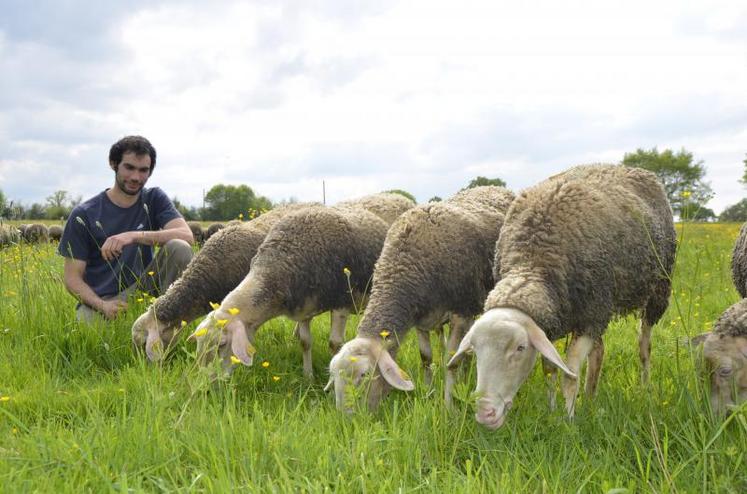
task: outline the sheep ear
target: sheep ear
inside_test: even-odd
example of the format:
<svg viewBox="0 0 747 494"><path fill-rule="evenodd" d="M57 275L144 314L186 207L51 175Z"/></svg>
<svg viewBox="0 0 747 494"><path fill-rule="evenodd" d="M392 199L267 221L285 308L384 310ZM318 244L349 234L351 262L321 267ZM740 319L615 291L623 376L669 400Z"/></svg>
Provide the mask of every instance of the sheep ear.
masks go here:
<svg viewBox="0 0 747 494"><path fill-rule="evenodd" d="M474 352L474 348L471 342L472 331L470 329L465 335L460 343L456 353L452 357L447 364L448 369L452 369L459 365L459 363L463 360L465 356Z"/></svg>
<svg viewBox="0 0 747 494"><path fill-rule="evenodd" d="M711 332L707 332L696 336L685 342L692 346L697 346L703 343L711 334Z"/></svg>
<svg viewBox="0 0 747 494"><path fill-rule="evenodd" d="M747 357L747 337L740 336L735 338L737 347L745 357L746 359Z"/></svg>
<svg viewBox="0 0 747 494"><path fill-rule="evenodd" d="M152 362L161 360L163 356L163 343L161 339L159 331L156 329L148 329L145 347L147 358Z"/></svg>
<svg viewBox="0 0 747 494"><path fill-rule="evenodd" d="M411 391L415 388L413 383L405 372L399 367L391 356L386 350L382 349L378 359L378 368L385 380L392 386L397 389L404 391Z"/></svg>
<svg viewBox="0 0 747 494"><path fill-rule="evenodd" d="M329 392L334 386L334 379L331 375L327 384L326 384L324 388L324 392Z"/></svg>
<svg viewBox="0 0 747 494"><path fill-rule="evenodd" d="M552 343L547 337L544 331L540 328L535 323L531 322L526 329L531 343L547 360L551 362L560 369L567 375L572 378L576 379L577 375L568 368Z"/></svg>
<svg viewBox="0 0 747 494"><path fill-rule="evenodd" d="M253 356L256 352L255 348L250 342L246 334L246 331L242 322L238 320L232 320L226 327L226 331L230 337L232 353L246 366L251 366L253 362Z"/></svg>

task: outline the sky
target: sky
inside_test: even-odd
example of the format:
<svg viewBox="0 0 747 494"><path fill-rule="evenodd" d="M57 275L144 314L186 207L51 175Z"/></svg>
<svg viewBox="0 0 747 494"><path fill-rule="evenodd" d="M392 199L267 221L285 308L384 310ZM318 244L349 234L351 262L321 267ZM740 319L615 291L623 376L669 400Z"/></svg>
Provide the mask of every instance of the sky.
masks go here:
<svg viewBox="0 0 747 494"><path fill-rule="evenodd" d="M708 205L717 213L747 196L747 188L740 183L747 151L747 1L501 1L277 0L242 2L220 1L66 1L0 0L0 188L7 198L29 205L60 189L87 198L114 184L107 160L110 145L125 135L145 135L158 150L157 166L147 186L158 186L187 205L201 206L203 193L218 183L244 185L273 200L323 200L323 183L327 203L388 189L406 189L421 202L454 194L476 176L499 177L517 192L575 164L618 161L638 148L686 149L705 165L715 196Z"/></svg>

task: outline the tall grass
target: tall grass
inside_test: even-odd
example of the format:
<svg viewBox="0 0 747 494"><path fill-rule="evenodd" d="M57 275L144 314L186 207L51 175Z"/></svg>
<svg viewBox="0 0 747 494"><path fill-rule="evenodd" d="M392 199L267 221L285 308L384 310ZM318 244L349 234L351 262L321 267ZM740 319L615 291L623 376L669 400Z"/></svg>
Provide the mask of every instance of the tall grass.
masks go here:
<svg viewBox="0 0 747 494"><path fill-rule="evenodd" d="M747 423L745 408L725 420L710 415L707 386L697 374L699 354L680 344L680 339L708 330L720 313L738 298L730 280L730 253L739 225L687 225L681 228L671 307L654 330L651 381L647 387L640 383L635 318L616 319L607 331L604 369L598 395L593 401L580 397L575 420L566 420L561 409L550 412L539 369L523 387L504 427L493 433L476 425L469 396L474 386L474 370L468 372L456 388L456 408L449 412L442 403L443 370L437 345L434 388L425 387L413 334L400 351L400 362L416 379L417 391L389 395L378 413L344 417L334 408L334 399L321 390L326 382L328 317L320 317L313 323L315 380L302 379L301 348L293 336L293 323L283 319L272 320L259 331L254 368L238 368L230 380L210 387L193 362L194 346L184 341L165 364L149 365L131 351L130 324L147 307L133 299L126 315L113 323L86 325L75 322L74 302L61 285L61 262L52 245L10 247L0 251L0 492L216 491L287 492L501 491L506 492L747 492ZM348 338L354 334L355 319L348 325Z"/></svg>

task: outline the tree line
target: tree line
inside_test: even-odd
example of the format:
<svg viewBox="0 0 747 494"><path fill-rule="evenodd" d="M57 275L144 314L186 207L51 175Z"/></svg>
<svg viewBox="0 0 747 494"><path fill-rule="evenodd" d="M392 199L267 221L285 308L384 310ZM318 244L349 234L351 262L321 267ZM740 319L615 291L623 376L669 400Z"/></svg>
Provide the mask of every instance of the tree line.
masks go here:
<svg viewBox="0 0 747 494"><path fill-rule="evenodd" d="M706 170L702 160L696 161L692 153L684 149L676 152L669 149L663 151L653 148L648 150L639 148L634 152L624 154L622 165L646 169L656 174L662 182L674 212L682 219L698 221L729 221L736 222L747 221L747 198L727 207L718 217L706 204L714 195L710 184L705 181ZM172 198L175 206L187 220L222 221L236 218L249 219L275 206L269 198L257 194L247 185L234 185L216 184L205 194L203 207L185 206L177 197ZM59 190L47 197L44 203L33 203L28 207L17 201L9 201L0 189L0 217L12 219L34 220L39 219L66 219L74 206L81 202L82 197L72 197L67 191ZM478 176L469 182L463 189L486 185L507 186L503 179ZM745 158L743 175L740 182L747 187L747 158ZM389 191L401 194L414 200L414 196L405 190L394 189ZM428 202L440 201L441 197L433 196Z"/></svg>

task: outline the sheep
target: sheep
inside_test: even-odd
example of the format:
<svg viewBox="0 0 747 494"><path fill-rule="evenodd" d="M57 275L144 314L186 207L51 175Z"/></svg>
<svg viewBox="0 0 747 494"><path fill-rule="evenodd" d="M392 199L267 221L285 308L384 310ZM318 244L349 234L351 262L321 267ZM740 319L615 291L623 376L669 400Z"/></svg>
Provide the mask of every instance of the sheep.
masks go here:
<svg viewBox="0 0 747 494"><path fill-rule="evenodd" d="M643 382L648 380L651 328L662 316L668 305L676 242L671 209L664 190L654 174L641 169L610 165L588 165L572 168L522 192L508 210L496 249L501 276L485 302L485 312L467 332L449 366L454 366L469 353L475 353L477 372L477 421L493 430L502 425L518 389L530 373L538 351L564 374L562 386L568 416L573 417L578 385L577 374L588 354L599 343L612 315L642 310L639 345ZM569 334L573 336L567 352L568 364L564 363L551 342ZM587 380L597 378L599 362L591 363Z"/></svg>
<svg viewBox="0 0 747 494"><path fill-rule="evenodd" d="M225 227L226 226L222 223L214 223L210 225L205 233L205 241L206 241L213 235L217 232Z"/></svg>
<svg viewBox="0 0 747 494"><path fill-rule="evenodd" d="M21 234L18 229L11 225L0 225L0 247L7 246L19 242L21 238Z"/></svg>
<svg viewBox="0 0 747 494"><path fill-rule="evenodd" d="M258 250L247 276L223 301L220 306L203 320L191 337L196 340L201 365L209 365L218 357L225 372L230 375L235 361L251 367L253 361L255 333L262 323L277 316L284 315L298 322L298 334L303 350L303 373L308 378L312 377L310 318L319 313L331 310L355 310L363 305L370 288L370 280L389 225L376 215L364 209L350 205L349 207L312 207L287 215L275 224Z"/></svg>
<svg viewBox="0 0 747 494"><path fill-rule="evenodd" d="M388 384L398 389L409 390L413 388L412 382L403 375L392 358L410 326L417 326L423 364L429 371L431 355L422 353L429 335L426 331L450 315L450 333L447 349L449 355L453 354L474 317L480 313L487 294L494 285L492 266L495 246L505 213L514 197L512 192L502 187L488 186L462 191L446 201L421 205L403 214L390 228L380 257L375 268L371 298L360 323L356 338L348 342L331 361L328 389L334 385L337 407L349 413L353 409L348 395L350 379L356 387L361 384L364 377L382 375ZM376 378L369 387L368 404L371 410L378 406L384 390L382 380ZM455 374L450 370L446 375L445 400L450 406Z"/></svg>
<svg viewBox="0 0 747 494"><path fill-rule="evenodd" d="M52 241L57 241L59 242L63 233L63 229L61 226L57 225L52 225L48 227L49 239Z"/></svg>
<svg viewBox="0 0 747 494"><path fill-rule="evenodd" d="M693 339L694 343L703 343L703 353L706 363L706 369L711 376L711 393L710 400L712 408L717 414L723 414L728 410L736 407L747 399L747 222L741 229L733 251L732 260L732 275L735 286L742 299L726 309L716 322L711 332L705 333Z"/></svg>
<svg viewBox="0 0 747 494"><path fill-rule="evenodd" d="M32 224L28 225L24 232L24 239L29 243L40 243L49 241L49 234L48 229L45 225L41 224Z"/></svg>
<svg viewBox="0 0 747 494"><path fill-rule="evenodd" d="M211 311L210 303L220 301L241 282L249 271L251 261L272 225L286 214L310 206L306 203L290 205L272 210L250 222L241 223L217 230L205 243L201 250L195 256L177 281L148 308L135 322L132 327L132 341L137 348L145 348L146 354L150 360L159 360L163 355L163 350L170 345L182 320L189 322Z"/></svg>
<svg viewBox="0 0 747 494"><path fill-rule="evenodd" d="M344 208L349 207L361 207L377 215L389 225L405 212L415 206L414 202L401 194L388 192L377 193L366 196L337 203L336 207Z"/></svg>
<svg viewBox="0 0 747 494"><path fill-rule="evenodd" d="M192 233L195 241L198 245L202 245L205 240L205 233L200 223L196 221L190 221L187 223Z"/></svg>

